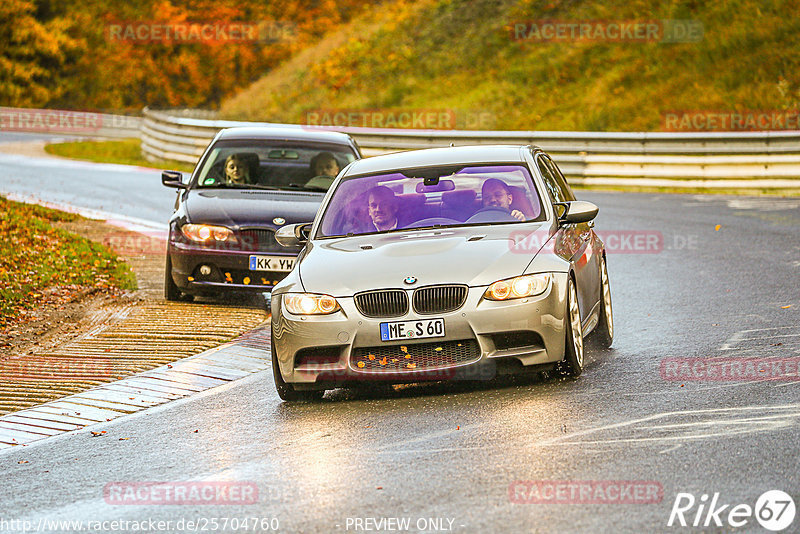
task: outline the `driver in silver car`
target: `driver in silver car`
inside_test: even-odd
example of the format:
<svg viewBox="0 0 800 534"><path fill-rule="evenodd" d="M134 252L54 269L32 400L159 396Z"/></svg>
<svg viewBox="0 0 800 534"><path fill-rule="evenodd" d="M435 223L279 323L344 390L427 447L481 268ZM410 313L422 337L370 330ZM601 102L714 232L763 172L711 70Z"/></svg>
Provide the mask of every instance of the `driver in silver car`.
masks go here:
<svg viewBox="0 0 800 534"><path fill-rule="evenodd" d="M521 211L514 209L513 211L510 206L513 201L513 197L506 183L501 180L494 178L489 178L483 183L481 195L484 208L496 208L506 210L514 218L520 221L526 221L525 215Z"/></svg>

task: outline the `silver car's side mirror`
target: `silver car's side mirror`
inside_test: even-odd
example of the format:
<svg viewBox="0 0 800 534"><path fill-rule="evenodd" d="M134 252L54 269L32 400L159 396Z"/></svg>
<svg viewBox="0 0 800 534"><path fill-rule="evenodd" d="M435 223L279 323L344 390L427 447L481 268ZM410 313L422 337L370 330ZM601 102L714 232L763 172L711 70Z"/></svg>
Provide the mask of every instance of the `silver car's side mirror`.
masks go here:
<svg viewBox="0 0 800 534"><path fill-rule="evenodd" d="M566 203L566 212L561 216L561 220L567 223L582 223L591 221L597 216L599 209L595 204L585 201L572 201Z"/></svg>
<svg viewBox="0 0 800 534"><path fill-rule="evenodd" d="M299 223L297 224L287 225L282 227L276 231L275 236L276 240L281 246L290 248L305 244L308 240L309 233L311 229L312 223Z"/></svg>

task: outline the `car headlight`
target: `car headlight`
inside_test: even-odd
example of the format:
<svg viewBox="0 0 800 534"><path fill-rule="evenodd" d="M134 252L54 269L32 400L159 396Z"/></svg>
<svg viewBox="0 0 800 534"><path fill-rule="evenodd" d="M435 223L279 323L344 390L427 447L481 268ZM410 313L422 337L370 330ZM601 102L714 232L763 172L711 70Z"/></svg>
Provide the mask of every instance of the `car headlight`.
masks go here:
<svg viewBox="0 0 800 534"><path fill-rule="evenodd" d="M233 231L226 227L221 226L198 224L186 224L180 227L182 234L191 241L203 243L218 242L236 243L238 241Z"/></svg>
<svg viewBox="0 0 800 534"><path fill-rule="evenodd" d="M319 315L330 314L340 309L339 305L335 298L329 295L320 294L302 293L290 294L284 294L283 302L287 310L293 314L300 315Z"/></svg>
<svg viewBox="0 0 800 534"><path fill-rule="evenodd" d="M551 273L541 273L539 274L525 275L509 279L501 280L495 282L488 287L484 295L485 298L490 300L501 301L533 296L543 293L549 286L551 279Z"/></svg>

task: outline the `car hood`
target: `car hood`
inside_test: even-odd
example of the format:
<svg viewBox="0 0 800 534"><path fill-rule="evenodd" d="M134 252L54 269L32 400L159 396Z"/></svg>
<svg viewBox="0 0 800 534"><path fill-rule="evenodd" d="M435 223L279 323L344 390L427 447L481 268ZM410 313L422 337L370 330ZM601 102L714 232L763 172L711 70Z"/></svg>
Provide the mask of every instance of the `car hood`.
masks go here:
<svg viewBox="0 0 800 534"><path fill-rule="evenodd" d="M273 218L282 217L286 222L277 225L312 221L325 193L306 192L234 189L211 189L201 190L195 189L188 192L185 208L190 223L216 224L230 227L254 225L273 226Z"/></svg>
<svg viewBox="0 0 800 534"><path fill-rule="evenodd" d="M418 280L412 287L444 283L459 283L475 286L488 285L497 280L522 274L540 248L525 247L524 251L513 245L520 236L535 235L525 241L544 244L549 236L549 225L542 223L531 223L522 225L483 226L412 231L311 241L299 264L299 274L305 291L326 293L336 296L347 296L369 289L405 287L404 278L412 276Z"/></svg>

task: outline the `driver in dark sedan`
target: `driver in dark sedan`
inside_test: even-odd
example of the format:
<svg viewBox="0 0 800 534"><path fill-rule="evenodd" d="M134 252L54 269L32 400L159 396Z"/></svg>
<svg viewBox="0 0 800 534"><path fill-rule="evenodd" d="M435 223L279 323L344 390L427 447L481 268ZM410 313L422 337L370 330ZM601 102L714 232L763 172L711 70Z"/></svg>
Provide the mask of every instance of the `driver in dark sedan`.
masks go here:
<svg viewBox="0 0 800 534"><path fill-rule="evenodd" d="M489 178L483 183L481 192L483 208L496 208L506 210L514 218L520 221L524 221L526 219L524 214L516 209L512 210L510 206L513 201L513 197L507 184L501 180L494 178Z"/></svg>
<svg viewBox="0 0 800 534"><path fill-rule="evenodd" d="M303 186L310 189L314 188L326 190L332 185L334 179L340 170L338 162L333 154L329 152L321 152L311 159L310 166L313 178Z"/></svg>

